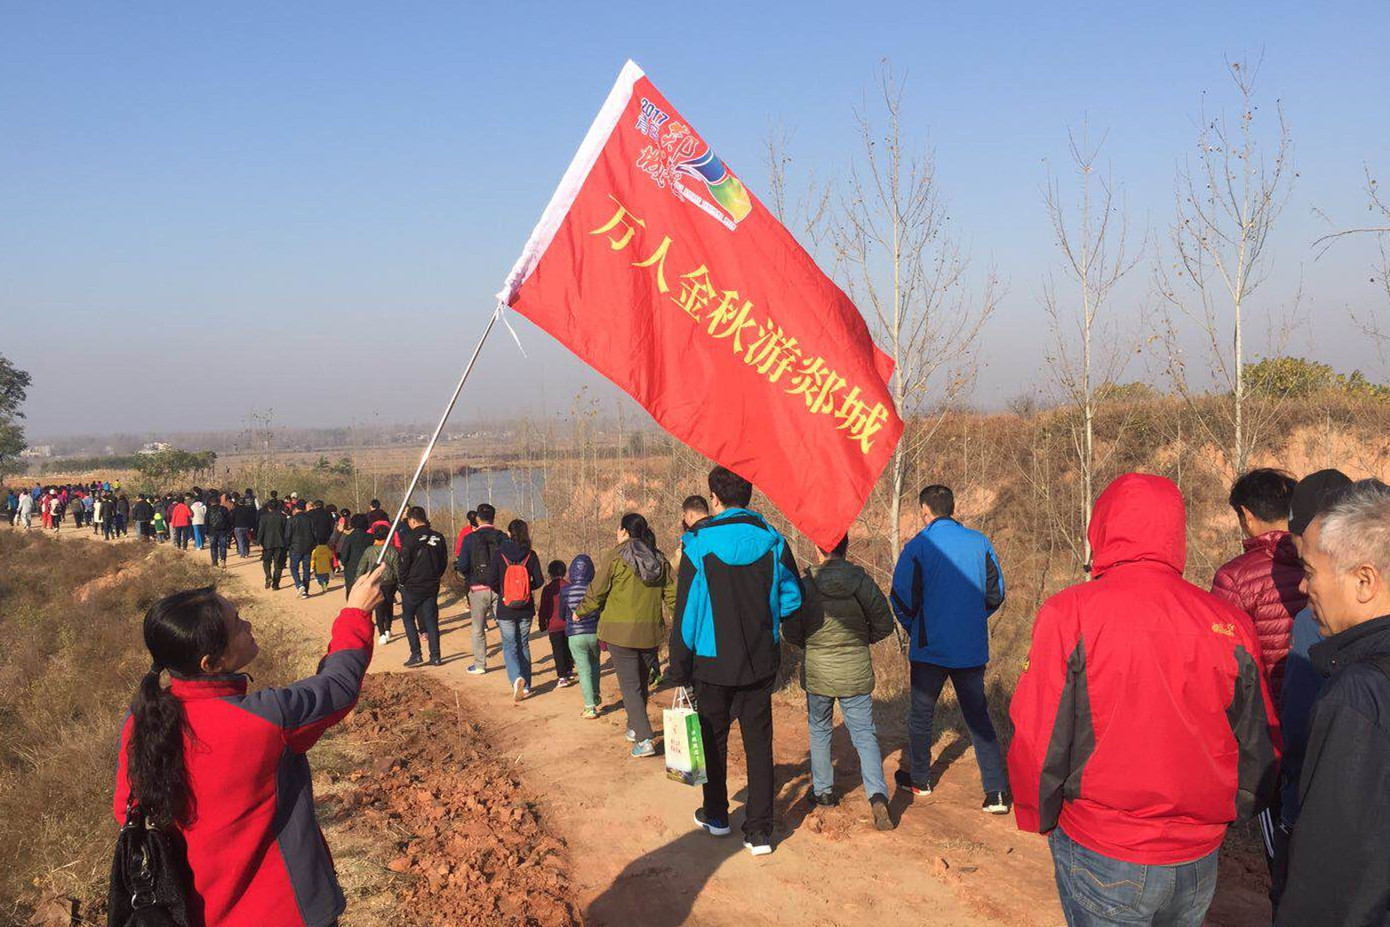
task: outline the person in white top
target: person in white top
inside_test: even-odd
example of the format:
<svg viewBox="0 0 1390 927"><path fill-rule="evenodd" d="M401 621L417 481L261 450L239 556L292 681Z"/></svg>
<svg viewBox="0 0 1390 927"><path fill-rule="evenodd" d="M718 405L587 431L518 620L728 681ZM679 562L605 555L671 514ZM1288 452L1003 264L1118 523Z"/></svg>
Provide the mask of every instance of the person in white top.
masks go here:
<svg viewBox="0 0 1390 927"><path fill-rule="evenodd" d="M207 507L201 499L195 498L190 505L191 519L195 549L202 550L204 546L204 537L207 512Z"/></svg>
<svg viewBox="0 0 1390 927"><path fill-rule="evenodd" d="M31 494L27 492L20 492L18 500L18 518L17 523L26 529L31 528L32 515L34 504L33 498Z"/></svg>

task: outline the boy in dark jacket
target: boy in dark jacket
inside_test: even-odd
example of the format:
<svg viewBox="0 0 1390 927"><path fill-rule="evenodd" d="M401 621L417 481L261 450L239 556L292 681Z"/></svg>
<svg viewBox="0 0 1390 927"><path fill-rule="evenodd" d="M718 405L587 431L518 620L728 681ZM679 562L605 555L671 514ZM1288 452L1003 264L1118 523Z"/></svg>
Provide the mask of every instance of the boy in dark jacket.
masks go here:
<svg viewBox="0 0 1390 927"><path fill-rule="evenodd" d="M286 535L291 576L301 598L308 598L312 579L312 555L317 543L313 524L303 502L298 502L294 512L288 520Z"/></svg>
<svg viewBox="0 0 1390 927"><path fill-rule="evenodd" d="M553 560L547 565L548 581L541 591L537 622L545 629L551 644L558 687L567 687L573 684L574 663L570 653L565 628L565 619L562 613L560 595L566 583L567 566L562 560Z"/></svg>
<svg viewBox="0 0 1390 927"><path fill-rule="evenodd" d="M1305 569L1304 589L1324 639L1309 650L1313 665L1328 679L1313 708L1300 779L1300 809L1291 842L1287 883L1278 909L1276 925L1390 925L1390 779L1385 775L1390 766L1390 486L1368 479L1345 489L1307 528L1300 543Z"/></svg>

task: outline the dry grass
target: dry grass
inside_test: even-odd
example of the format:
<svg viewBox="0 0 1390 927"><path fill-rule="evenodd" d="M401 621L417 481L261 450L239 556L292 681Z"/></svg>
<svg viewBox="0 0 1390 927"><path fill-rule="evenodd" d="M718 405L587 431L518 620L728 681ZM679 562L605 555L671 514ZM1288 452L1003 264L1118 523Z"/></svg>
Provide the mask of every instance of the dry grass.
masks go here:
<svg viewBox="0 0 1390 927"><path fill-rule="evenodd" d="M6 644L0 651L0 921L27 922L28 909L42 898L76 899L84 923L100 914L115 833L112 806L119 731L132 694L149 661L139 632L144 613L156 599L175 590L214 583L218 577L205 565L166 549L55 538L7 529L0 532L0 631ZM263 655L254 668L258 683L282 681L301 670L307 653L282 626L257 615Z"/></svg>

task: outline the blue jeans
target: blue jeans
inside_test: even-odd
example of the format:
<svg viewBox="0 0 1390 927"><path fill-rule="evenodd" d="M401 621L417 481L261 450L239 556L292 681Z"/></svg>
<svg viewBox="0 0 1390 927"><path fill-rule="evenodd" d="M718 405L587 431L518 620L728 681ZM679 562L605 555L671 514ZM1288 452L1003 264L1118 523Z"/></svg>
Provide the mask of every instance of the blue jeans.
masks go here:
<svg viewBox="0 0 1390 927"><path fill-rule="evenodd" d="M873 717L873 702L870 694L838 698L846 728L858 753L866 797L887 796L887 786L883 772L883 762ZM831 743L835 697L812 694L808 692L807 697L812 786L815 793L824 794L833 791L834 777L831 754Z"/></svg>
<svg viewBox="0 0 1390 927"><path fill-rule="evenodd" d="M204 525L193 524L192 527L193 538L195 549L202 550L204 546Z"/></svg>
<svg viewBox="0 0 1390 927"><path fill-rule="evenodd" d="M233 530L238 555L244 558L249 556L250 552L250 535L251 529L242 527L238 527Z"/></svg>
<svg viewBox="0 0 1390 927"><path fill-rule="evenodd" d="M419 658L421 654L419 635L421 629L426 633L430 660L440 659L440 645L438 592L426 593L411 592L401 589L401 616L409 646L411 658Z"/></svg>
<svg viewBox="0 0 1390 927"><path fill-rule="evenodd" d="M211 561L214 566L221 564L225 565L232 532L224 531L215 531L210 533L209 538L211 553Z"/></svg>
<svg viewBox="0 0 1390 927"><path fill-rule="evenodd" d="M998 738L988 713L984 684L984 667L950 668L924 662L910 662L911 698L909 717L909 740L912 776L915 782L926 783L931 765L931 750L936 702L947 679L951 680L972 742L985 791L1008 791L1008 782Z"/></svg>
<svg viewBox="0 0 1390 927"><path fill-rule="evenodd" d="M498 617L495 620L501 633L501 646L509 682L513 684L517 678L521 678L525 687L529 689L531 682L532 668L529 643L532 617L516 620Z"/></svg>
<svg viewBox="0 0 1390 927"><path fill-rule="evenodd" d="M289 556L290 572L296 589L309 590L312 577L311 570L311 552L301 553L291 550Z"/></svg>
<svg viewBox="0 0 1390 927"><path fill-rule="evenodd" d="M1142 865L1112 859L1076 843L1059 826L1048 835L1060 900L1069 927L1094 927L1098 925L1144 924L1159 927L1198 927L1202 924L1216 889L1218 850L1191 862L1173 865Z"/></svg>

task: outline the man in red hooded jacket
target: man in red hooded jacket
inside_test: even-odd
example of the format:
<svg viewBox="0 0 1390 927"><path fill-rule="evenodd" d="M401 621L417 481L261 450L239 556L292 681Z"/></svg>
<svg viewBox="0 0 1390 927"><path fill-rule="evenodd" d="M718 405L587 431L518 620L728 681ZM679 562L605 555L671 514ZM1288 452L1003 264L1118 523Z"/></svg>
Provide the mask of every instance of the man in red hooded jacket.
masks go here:
<svg viewBox="0 0 1390 927"><path fill-rule="evenodd" d="M1185 580L1185 511L1180 491L1169 479L1130 473L1113 482L1097 499L1089 533L1093 551L1093 581L1072 586L1049 599L1037 615L1030 654L1010 707L1015 729L1008 762L1019 829L1049 835L1060 899L1070 925L1110 924L1121 911L1126 923L1200 924L1214 894L1218 850L1229 823L1264 808L1276 785L1278 722L1259 663L1259 643L1248 615Z"/></svg>

